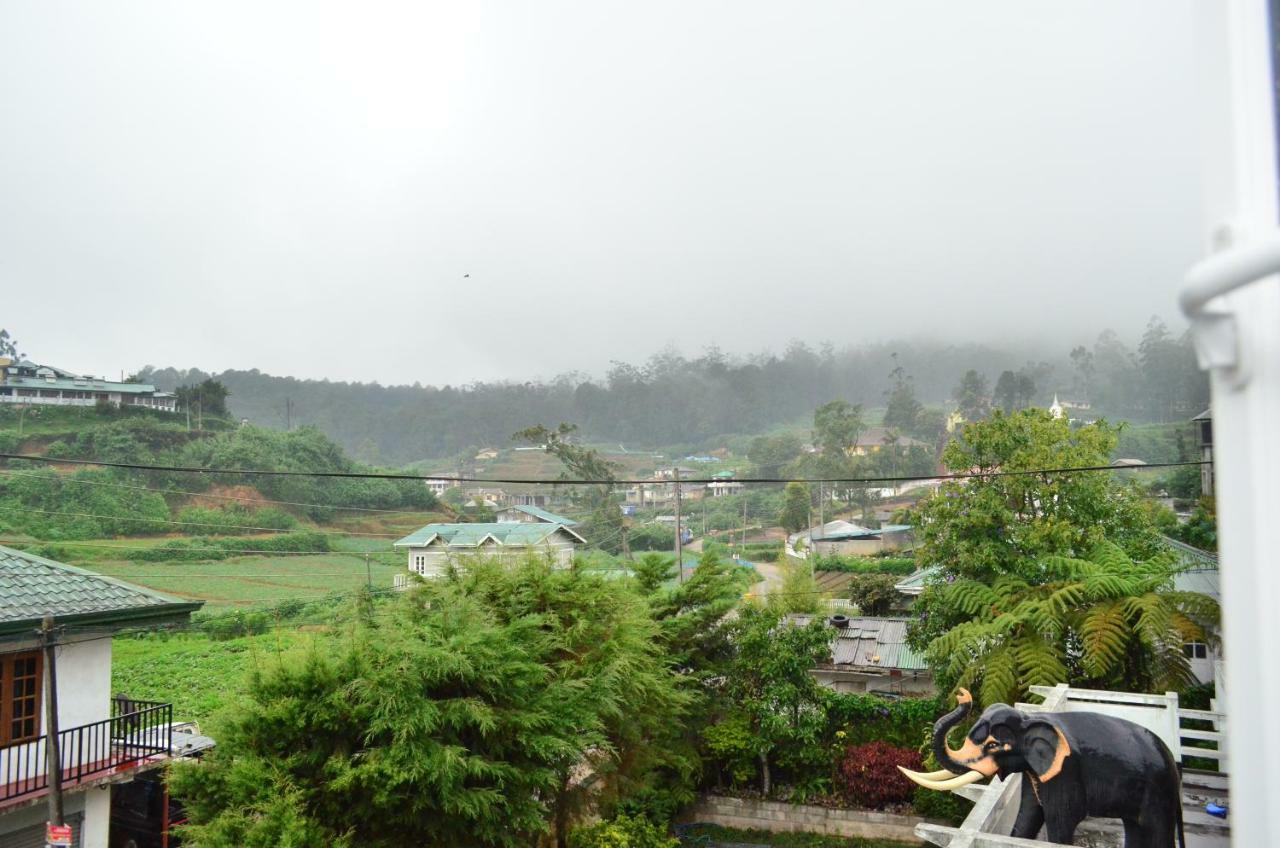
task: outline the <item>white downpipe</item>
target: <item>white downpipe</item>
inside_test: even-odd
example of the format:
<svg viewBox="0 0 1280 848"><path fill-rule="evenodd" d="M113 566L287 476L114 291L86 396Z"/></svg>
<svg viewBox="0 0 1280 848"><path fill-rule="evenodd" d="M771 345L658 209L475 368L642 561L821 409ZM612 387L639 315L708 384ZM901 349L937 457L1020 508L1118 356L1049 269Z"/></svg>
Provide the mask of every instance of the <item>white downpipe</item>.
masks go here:
<svg viewBox="0 0 1280 848"><path fill-rule="evenodd" d="M1198 265L1188 276L1180 302L1192 320L1201 365L1211 371L1215 471L1219 518L1224 641L1230 774L1232 844L1242 846L1273 845L1280 836L1280 779L1273 767L1280 758L1280 724L1275 720L1274 705L1280 702L1280 657L1272 625L1280 611L1280 572L1272 562L1280 544L1280 344L1280 288L1273 274L1280 269L1280 212L1277 208L1276 134L1267 0L1225 0L1199 6L1204 88L1201 115L1207 145L1205 195L1207 244L1219 254Z"/></svg>

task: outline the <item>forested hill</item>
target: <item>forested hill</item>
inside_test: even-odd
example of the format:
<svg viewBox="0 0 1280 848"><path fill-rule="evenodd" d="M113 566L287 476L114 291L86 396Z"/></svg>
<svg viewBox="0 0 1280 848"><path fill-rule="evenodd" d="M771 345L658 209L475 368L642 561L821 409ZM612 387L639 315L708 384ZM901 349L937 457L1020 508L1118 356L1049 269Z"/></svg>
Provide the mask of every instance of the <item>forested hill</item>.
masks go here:
<svg viewBox="0 0 1280 848"><path fill-rule="evenodd" d="M1173 420L1195 414L1207 404L1207 385L1195 366L1189 341L1152 322L1137 349L1126 346L1114 333L1104 332L1092 346L1036 351L982 344L956 346L921 343L892 343L836 349L793 343L783 354L734 359L712 351L696 359L661 353L642 365L615 363L601 380L570 374L548 382L476 384L463 387L397 386L277 377L254 370L217 373L147 368L140 376L168 390L212 375L229 389L231 413L267 427L284 427L289 404L293 423L316 425L363 461L396 464L454 455L471 448L509 445L511 434L534 423L577 422L586 438L638 446L696 446L717 435L758 433L784 422L809 416L815 407L836 397L877 407L898 379L909 380L921 402L940 404L951 398L961 377L972 368L995 387L1006 370L1023 375L1031 396L1021 401L1047 405L1055 394L1092 401L1096 413L1139 420Z"/></svg>

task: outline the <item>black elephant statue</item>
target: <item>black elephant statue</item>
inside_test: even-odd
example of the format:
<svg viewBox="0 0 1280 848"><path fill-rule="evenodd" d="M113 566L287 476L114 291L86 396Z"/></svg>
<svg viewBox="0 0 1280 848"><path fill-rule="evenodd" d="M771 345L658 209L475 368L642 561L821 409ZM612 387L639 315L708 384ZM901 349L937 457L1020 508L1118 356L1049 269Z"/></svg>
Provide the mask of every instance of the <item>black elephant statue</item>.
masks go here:
<svg viewBox="0 0 1280 848"><path fill-rule="evenodd" d="M991 705L981 714L958 751L947 747L947 734L973 709L971 693L960 688L957 708L935 722L933 737L934 755L945 769L925 775L903 769L905 775L923 787L950 791L996 774L1003 779L1015 773L1023 773L1020 808L1011 836L1035 839L1043 826L1051 843L1070 845L1079 822L1088 817L1116 817L1123 821L1126 848L1172 848L1175 834L1184 848L1180 772L1170 750L1155 733L1133 722L1093 712L1027 713L1004 704Z"/></svg>

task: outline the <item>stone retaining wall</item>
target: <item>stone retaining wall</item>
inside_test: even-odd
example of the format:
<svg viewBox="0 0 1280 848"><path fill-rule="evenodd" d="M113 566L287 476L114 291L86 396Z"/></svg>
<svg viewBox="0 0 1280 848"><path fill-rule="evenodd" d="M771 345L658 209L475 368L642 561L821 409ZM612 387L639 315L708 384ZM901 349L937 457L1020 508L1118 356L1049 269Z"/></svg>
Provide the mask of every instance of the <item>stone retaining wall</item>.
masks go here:
<svg viewBox="0 0 1280 848"><path fill-rule="evenodd" d="M914 833L914 826L925 819L869 810L838 809L714 795L705 795L680 818L688 822L705 822L738 829L751 829L775 832L804 832L835 836L891 839L916 844L924 844Z"/></svg>

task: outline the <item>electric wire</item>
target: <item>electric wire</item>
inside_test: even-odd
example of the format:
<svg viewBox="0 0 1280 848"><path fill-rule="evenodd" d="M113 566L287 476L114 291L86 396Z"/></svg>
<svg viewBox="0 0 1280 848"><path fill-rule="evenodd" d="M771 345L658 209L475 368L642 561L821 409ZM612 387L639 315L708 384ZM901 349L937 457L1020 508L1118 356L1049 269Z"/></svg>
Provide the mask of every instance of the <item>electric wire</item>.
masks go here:
<svg viewBox="0 0 1280 848"><path fill-rule="evenodd" d="M214 527L229 530L233 529L275 533L309 532L324 535L354 536L388 538L400 538L405 534L391 533L379 533L317 529L304 526L289 528L277 528L207 522L198 522L131 516L118 516L93 513L53 511L30 507L8 507L0 506L0 511L28 513L33 512L52 516L94 518L125 522L153 523L180 526Z"/></svg>
<svg viewBox="0 0 1280 848"><path fill-rule="evenodd" d="M871 477L775 477L735 478L735 482L747 484L827 483L848 485L939 481L1073 473L1110 472L1211 465L1213 460L1192 460L1129 466L1102 465L1010 470L985 470L939 474ZM169 466L60 458L24 454L0 453L0 459L21 460L44 463L118 468L153 472L261 476L428 481L440 478L427 475L383 472L352 472L209 468L185 466ZM673 481L659 481L652 478L500 478L471 476L454 478L458 483L476 483L564 485L634 485ZM704 484L715 482L714 478L695 478L679 481L683 484Z"/></svg>

